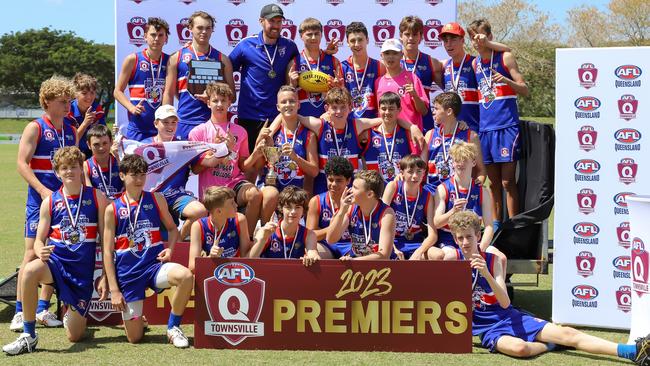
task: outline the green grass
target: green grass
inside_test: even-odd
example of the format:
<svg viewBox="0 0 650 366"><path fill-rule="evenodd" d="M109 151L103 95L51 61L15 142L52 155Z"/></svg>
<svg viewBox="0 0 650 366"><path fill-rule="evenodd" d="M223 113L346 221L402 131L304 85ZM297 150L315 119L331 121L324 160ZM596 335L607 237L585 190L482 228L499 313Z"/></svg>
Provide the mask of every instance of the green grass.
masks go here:
<svg viewBox="0 0 650 366"><path fill-rule="evenodd" d="M2 118L4 119L0 119L0 134L19 134L23 131L25 126L32 120L30 119L8 119Z"/></svg>
<svg viewBox="0 0 650 366"><path fill-rule="evenodd" d="M523 363L533 365L617 365L620 361L616 357L596 356L574 351L554 352L526 361L517 360L502 355L490 354L480 347L479 339L475 337L473 353L468 355L369 352L275 351L199 350L178 350L167 344L164 326L152 326L141 345L131 345L127 343L123 330L117 327L90 327L86 341L72 345L66 340L62 329L38 329L40 337L38 353L11 358L0 354L0 364L49 364L62 365L95 363L100 364L117 364L133 363L164 364L172 360L182 360L186 363L199 365L212 363L227 364L278 364L282 363L363 365L370 364L393 364L398 363L420 365L438 364L449 365L474 365L478 364L511 365ZM0 223L0 277L8 276L21 261L23 249L23 228L26 185L16 172L15 165L17 145L0 145L0 189L2 193ZM551 319L551 275L540 276L540 286L516 288L514 304L546 319ZM13 308L0 303L0 343L5 344L14 340L17 334L8 331L8 325L13 314ZM616 342L626 342L627 332L586 329L588 333ZM533 281L534 277L530 275L514 275L513 282ZM184 326L185 331L190 337L193 333L193 326Z"/></svg>

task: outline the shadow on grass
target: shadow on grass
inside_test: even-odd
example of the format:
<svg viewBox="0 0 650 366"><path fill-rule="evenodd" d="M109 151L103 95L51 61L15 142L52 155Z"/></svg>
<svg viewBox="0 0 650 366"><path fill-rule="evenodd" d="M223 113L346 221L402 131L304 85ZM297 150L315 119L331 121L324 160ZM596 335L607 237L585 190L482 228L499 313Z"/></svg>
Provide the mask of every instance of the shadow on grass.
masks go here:
<svg viewBox="0 0 650 366"><path fill-rule="evenodd" d="M9 323L12 319L15 313L15 309L13 306L9 306L7 305L1 310L0 311L0 323Z"/></svg>
<svg viewBox="0 0 650 366"><path fill-rule="evenodd" d="M523 290L519 288L515 288L515 293L513 303L514 306L532 314L537 317L547 320L551 318L552 306L552 289L536 289L530 288Z"/></svg>

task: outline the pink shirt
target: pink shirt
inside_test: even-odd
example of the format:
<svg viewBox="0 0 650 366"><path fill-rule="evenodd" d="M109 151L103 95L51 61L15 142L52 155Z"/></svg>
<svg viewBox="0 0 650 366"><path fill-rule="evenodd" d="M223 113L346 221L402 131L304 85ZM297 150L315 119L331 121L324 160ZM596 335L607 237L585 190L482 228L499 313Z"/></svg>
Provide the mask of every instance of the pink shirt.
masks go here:
<svg viewBox="0 0 650 366"><path fill-rule="evenodd" d="M401 112L399 118L406 120L418 126L421 131L423 127L422 116L415 108L415 104L412 98L404 89L404 85L412 83L417 94L423 101L427 107L429 103L427 94L424 89L421 81L417 76L404 69L397 77L393 78L386 73L376 81L375 88L377 95L377 104L379 109L379 99L385 92L396 92L401 98Z"/></svg>
<svg viewBox="0 0 650 366"><path fill-rule="evenodd" d="M199 198L202 199L204 191L211 186L225 186L233 189L237 184L245 179L243 172L239 169L239 162L240 158L246 158L250 155L247 140L248 139L246 130L242 127L236 124L230 122L214 124L209 120L202 124L198 125L189 132L188 141L198 141L211 143L215 142L216 136L226 136L229 131L236 139L235 151L236 157L233 155L231 160L226 164L221 164L213 168L207 168L199 173Z"/></svg>

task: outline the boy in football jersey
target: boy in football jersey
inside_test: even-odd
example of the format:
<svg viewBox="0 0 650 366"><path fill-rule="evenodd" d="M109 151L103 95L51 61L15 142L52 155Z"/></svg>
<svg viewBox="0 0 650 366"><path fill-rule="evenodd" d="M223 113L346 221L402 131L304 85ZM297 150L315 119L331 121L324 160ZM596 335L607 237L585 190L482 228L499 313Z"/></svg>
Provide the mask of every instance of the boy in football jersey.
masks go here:
<svg viewBox="0 0 650 366"><path fill-rule="evenodd" d="M163 18L149 17L144 27L147 48L140 52L132 53L125 58L113 93L115 100L128 110L128 123L124 136L128 139L138 141L155 136L157 132L154 126L154 116L156 109L162 104L169 56L163 52L163 47L167 42L169 34L169 25ZM129 98L124 92L128 88Z"/></svg>
<svg viewBox="0 0 650 366"><path fill-rule="evenodd" d="M192 224L191 233L189 263L188 269L194 272L196 258L204 255L212 258L247 257L251 244L248 231L247 218L242 214L237 212L236 195L232 189L226 187L212 186L205 191L202 201L209 213L209 216L199 219Z"/></svg>
<svg viewBox="0 0 650 366"><path fill-rule="evenodd" d="M85 161L83 167L85 185L93 187L101 191L108 199L114 199L120 195L124 191L123 183L119 177L119 161L111 152L111 148L113 144L112 134L108 127L104 125L98 124L89 129L87 135L87 144L92 152L92 156Z"/></svg>
<svg viewBox="0 0 650 366"><path fill-rule="evenodd" d="M327 232L326 239L330 245L339 241L347 228L351 238L351 250L340 258L340 260L365 260L388 259L392 256L396 226L394 210L381 201L384 187L383 179L377 171L371 170L360 170L356 174L351 188L346 188L341 197L339 208L330 223L330 228Z"/></svg>
<svg viewBox="0 0 650 366"><path fill-rule="evenodd" d="M61 183L53 169L51 160L57 150L63 147L77 145L76 130L67 118L70 108L70 101L74 97L75 89L71 81L62 77L54 76L41 84L39 95L39 102L44 111L44 115L28 124L22 133L18 148L17 165L18 172L28 185L28 190L25 214L24 246L25 250L22 262L21 268L37 257L34 251L34 242L39 219L40 206L43 200L61 187ZM37 320L45 326L59 326L63 323L57 319L55 315L49 312L50 300L52 293L52 287L45 285L42 290L37 309ZM21 294L21 270L18 275L16 311L10 325L10 330L15 331L21 330L23 326Z"/></svg>
<svg viewBox="0 0 650 366"><path fill-rule="evenodd" d="M68 117L77 129L77 139L79 143L79 147L86 157L91 156L91 150L87 143L87 133L89 129L97 124L106 125L105 116L102 106L96 99L97 81L93 76L82 73L76 73L72 81L75 87L76 93L75 99L71 103L70 114L69 112Z"/></svg>
<svg viewBox="0 0 650 366"><path fill-rule="evenodd" d="M459 211L451 217L449 225L455 241L459 247L458 251L460 259L469 261L472 269L472 297L473 301L472 322L472 334L480 337L482 346L493 352L499 352L513 357L529 358L554 349L558 346L572 347L578 350L590 353L616 356L633 361L640 365L648 365L650 361L650 335L636 340L635 344L617 344L579 331L570 327L557 325L524 313L512 307L506 288L505 279L505 272L500 262L490 253L482 252L479 247L481 225L479 217L472 211Z"/></svg>
<svg viewBox="0 0 650 366"><path fill-rule="evenodd" d="M193 287L193 276L191 271L182 265L170 261L179 233L169 211L164 197L158 193L143 191L148 165L142 156L136 155L127 155L121 161L119 167L120 176L125 186L125 192L107 207L104 217L103 260L113 307L122 313L126 335L130 343L140 342L144 332L144 325L142 317L143 304L147 287L159 292L167 288L176 287L171 301L172 308L169 318L167 332L168 339L175 347L184 348L190 345L180 328L181 320ZM167 248L164 248L161 232L163 225L168 233Z"/></svg>
<svg viewBox="0 0 650 366"><path fill-rule="evenodd" d="M278 199L279 223L269 221L256 232L253 245L249 256L253 258L270 258L301 259L305 266L309 266L321 259L317 247L316 235L300 223L307 209L307 192L300 188L290 185L281 192Z"/></svg>
<svg viewBox="0 0 650 366"><path fill-rule="evenodd" d="M473 47L480 53L473 61L472 65L475 73L479 91L480 111L479 131L484 162L487 168L487 173L492 183L490 188L494 201L494 217L497 230L503 217L502 196L502 190L505 190L508 217L514 217L519 212L519 201L516 180L516 167L520 152L519 125L519 117L517 103L517 95L527 96L529 91L524 79L518 68L514 55L510 52L495 52L479 40L482 33L488 40L492 40L491 26L487 20L479 19L469 24L469 33L472 38Z"/></svg>
<svg viewBox="0 0 650 366"><path fill-rule="evenodd" d="M94 188L82 186L82 167L85 157L75 145L56 150L53 160L53 169L63 182L62 187L43 200L40 209L38 227L33 249L37 257L24 266L22 276L23 332L17 340L3 347L4 352L11 355L34 352L38 342L38 336L35 329L38 288L39 284L53 285L57 291L57 297L69 307L64 318L67 338L72 342L77 342L83 337L86 326L86 318L94 288L94 278L96 244L103 227L102 216L108 200ZM100 279L101 301L106 297L104 279Z"/></svg>

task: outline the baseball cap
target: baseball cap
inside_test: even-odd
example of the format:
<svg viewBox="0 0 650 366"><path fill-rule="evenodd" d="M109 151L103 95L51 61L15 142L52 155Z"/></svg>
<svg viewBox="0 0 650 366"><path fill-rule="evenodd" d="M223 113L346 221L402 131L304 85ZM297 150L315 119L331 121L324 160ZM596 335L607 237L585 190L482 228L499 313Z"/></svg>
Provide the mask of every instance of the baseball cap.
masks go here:
<svg viewBox="0 0 650 366"><path fill-rule="evenodd" d="M440 31L440 35L446 34L450 34L462 37L464 37L465 33L465 30L461 27L459 23L453 22L444 25L441 32Z"/></svg>
<svg viewBox="0 0 650 366"><path fill-rule="evenodd" d="M260 14L260 18L271 19L278 16L284 18L284 14L282 8L275 4L266 4L261 10Z"/></svg>
<svg viewBox="0 0 650 366"><path fill-rule="evenodd" d="M159 107L155 112L155 119L159 120L163 120L164 119L172 116L177 118L178 120L178 116L175 107L171 105L166 104Z"/></svg>
<svg viewBox="0 0 650 366"><path fill-rule="evenodd" d="M381 48L381 53L383 53L387 51L390 51L403 52L403 47L401 42L397 39L392 38L384 41Z"/></svg>

